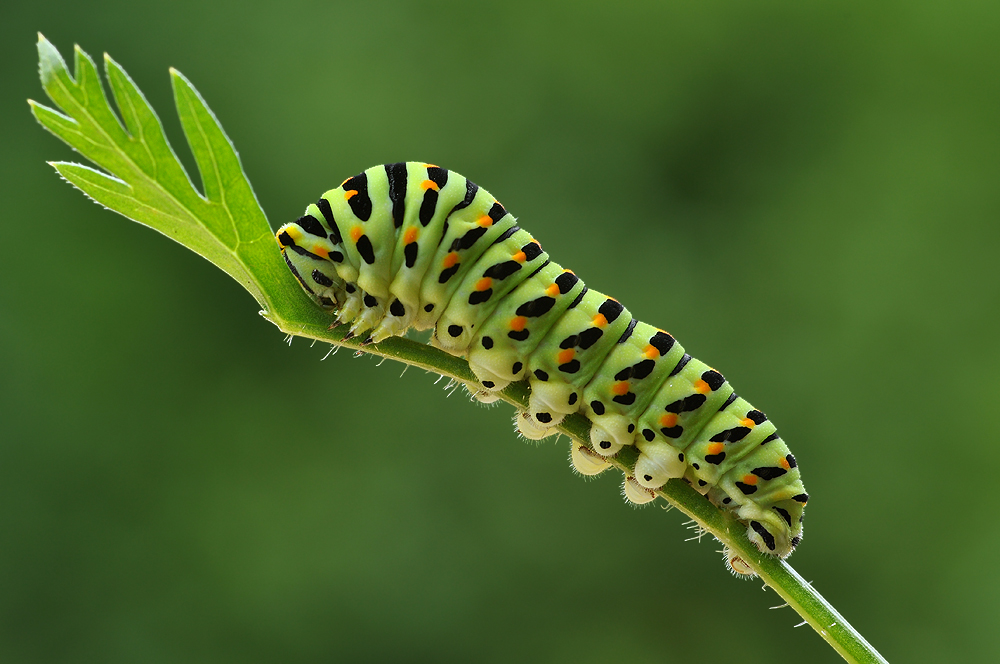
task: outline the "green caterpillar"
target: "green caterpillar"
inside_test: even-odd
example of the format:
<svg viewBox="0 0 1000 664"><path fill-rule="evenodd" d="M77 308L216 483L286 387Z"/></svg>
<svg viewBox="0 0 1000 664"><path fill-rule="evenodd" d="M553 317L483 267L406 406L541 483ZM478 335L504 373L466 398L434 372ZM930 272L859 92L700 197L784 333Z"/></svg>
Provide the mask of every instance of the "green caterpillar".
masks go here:
<svg viewBox="0 0 1000 664"><path fill-rule="evenodd" d="M374 343L410 329L433 329L432 343L450 353L466 357L480 384L477 397L487 402L512 381L527 380L531 388L529 410L518 414L515 426L528 439L544 439L569 413L582 412L591 422L591 448L574 444L571 459L578 472L593 476L610 466L606 459L628 444L640 450L632 474L624 480L624 493L631 502L646 503L669 478L682 478L718 506L733 511L748 527L748 536L762 552L786 558L801 540L803 511L807 498L795 460L767 417L739 396L720 373L688 355L669 333L636 320L618 301L588 288L575 274L551 261L538 242L487 192L460 175L430 164L411 162L377 166L348 179L307 208L304 216L280 228L276 236L287 264L306 292L355 335L366 333Z"/></svg>

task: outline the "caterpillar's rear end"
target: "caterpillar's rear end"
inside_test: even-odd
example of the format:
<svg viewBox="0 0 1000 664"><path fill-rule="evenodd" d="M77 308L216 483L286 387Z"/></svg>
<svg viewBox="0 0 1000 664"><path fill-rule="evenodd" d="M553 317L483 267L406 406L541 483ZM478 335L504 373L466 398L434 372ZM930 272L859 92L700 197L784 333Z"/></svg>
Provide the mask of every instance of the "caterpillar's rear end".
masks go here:
<svg viewBox="0 0 1000 664"><path fill-rule="evenodd" d="M802 538L802 514L807 498L795 460L765 415L738 396L720 373L688 355L669 333L635 320L618 301L587 288L576 275L553 262L539 245L490 194L462 176L433 165L412 162L377 166L349 179L308 207L304 216L278 230L277 239L290 269L310 296L352 331L376 342L411 328L434 329L432 343L451 353L466 356L479 382L478 396L486 402L512 381L528 380L531 390L529 408L516 418L519 432L535 440L552 434L565 416L580 411L591 421L591 448L573 448L572 463L583 474L595 474L609 467L607 460L627 444L639 448L638 460L624 484L625 495L636 504L654 499L654 491L672 478L682 478L716 504L737 514L747 525L748 536L762 552L785 558Z"/></svg>

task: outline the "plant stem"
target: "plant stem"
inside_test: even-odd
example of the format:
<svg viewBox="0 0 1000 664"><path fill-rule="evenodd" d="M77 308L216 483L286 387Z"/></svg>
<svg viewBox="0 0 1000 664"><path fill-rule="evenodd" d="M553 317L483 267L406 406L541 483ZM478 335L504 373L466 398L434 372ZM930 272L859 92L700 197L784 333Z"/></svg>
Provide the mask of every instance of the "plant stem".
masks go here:
<svg viewBox="0 0 1000 664"><path fill-rule="evenodd" d="M885 659L805 580L784 560L762 554L746 536L746 526L732 515L714 506L703 496L679 479L672 479L655 493L671 505L693 519L703 531L707 532L734 551L826 641L848 662L855 664L886 663ZM466 385L475 385L477 381L465 360L425 344L401 337L393 337L376 344L363 345L360 338L345 340L346 326L329 330L330 316L316 306L313 313L305 320L289 320L274 313L260 313L287 334L321 341L401 362L436 373ZM568 417L556 428L577 443L589 446L589 421L578 413ZM530 390L524 381L510 384L499 395L500 399L521 410L527 409ZM638 453L634 448L625 447L610 462L626 475L630 474Z"/></svg>
<svg viewBox="0 0 1000 664"><path fill-rule="evenodd" d="M872 664L887 661L829 603L784 560L762 554L746 535L746 526L732 515L714 506L703 496L680 480L672 479L655 493L696 521L699 527L733 550L827 642L849 663ZM316 306L314 315L305 320L291 321L274 314L261 313L284 333L325 342L400 362L439 374L460 383L475 386L476 380L466 361L436 348L401 337L392 337L377 344L362 345L360 338L344 340L346 326L329 330L330 316ZM590 445L590 421L578 413L568 417L557 427L560 432L579 444ZM502 400L521 410L528 407L529 386L522 381L510 385L498 395ZM636 450L626 447L610 462L627 476L635 464Z"/></svg>

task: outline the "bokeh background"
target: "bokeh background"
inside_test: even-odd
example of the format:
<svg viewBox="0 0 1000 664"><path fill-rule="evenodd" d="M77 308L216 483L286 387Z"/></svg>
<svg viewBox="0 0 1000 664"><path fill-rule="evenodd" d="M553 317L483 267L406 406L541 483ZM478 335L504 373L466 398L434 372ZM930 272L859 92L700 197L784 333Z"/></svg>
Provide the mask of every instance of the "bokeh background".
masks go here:
<svg viewBox="0 0 1000 664"><path fill-rule="evenodd" d="M434 386L434 376L340 353L297 340L289 347L235 282L191 252L84 199L44 163L76 156L34 123L24 98L45 99L37 79L35 32L40 29L67 57L76 41L96 58L107 50L126 68L158 110L182 159L191 165L172 106L167 67L176 66L194 82L225 126L275 228L343 178L383 161L426 160L462 172L497 195L555 258L714 365L775 421L800 462L810 495L805 541L791 561L891 662L997 661L1000 657L998 367L1000 212L1000 5L982 2L505 2L172 2L107 2L6 3L0 20L0 166L6 245L0 264L0 655L3 662L531 662L840 661L833 651L759 583L731 579L713 541L690 542L679 513L624 505L614 476L584 481L569 471L566 443L524 444L513 435L509 407L484 408Z"/></svg>

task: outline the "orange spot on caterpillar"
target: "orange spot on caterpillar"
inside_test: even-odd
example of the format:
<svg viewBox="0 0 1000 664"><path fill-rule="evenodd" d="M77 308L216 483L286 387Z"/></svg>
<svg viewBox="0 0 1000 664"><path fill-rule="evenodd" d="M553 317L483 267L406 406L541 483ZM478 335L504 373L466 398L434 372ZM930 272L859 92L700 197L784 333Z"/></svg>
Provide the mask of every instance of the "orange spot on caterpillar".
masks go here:
<svg viewBox="0 0 1000 664"><path fill-rule="evenodd" d="M752 429L757 425L754 421L749 418L745 418L741 420L741 424L746 427Z"/></svg>
<svg viewBox="0 0 1000 664"><path fill-rule="evenodd" d="M742 482L745 484L753 486L757 484L758 480L757 476L751 474L743 475Z"/></svg>
<svg viewBox="0 0 1000 664"><path fill-rule="evenodd" d="M571 361L574 357L576 352L574 348L568 348L560 351L557 355L557 359L560 364L565 364Z"/></svg>
<svg viewBox="0 0 1000 664"><path fill-rule="evenodd" d="M476 224L481 227L489 227L493 224L493 220L488 215L484 215L477 219Z"/></svg>
<svg viewBox="0 0 1000 664"><path fill-rule="evenodd" d="M678 419L678 415L674 413L666 413L661 416L659 421L662 427L669 428L676 426Z"/></svg>
<svg viewBox="0 0 1000 664"><path fill-rule="evenodd" d="M545 291L547 295L554 297L560 294L560 290L558 284L552 284Z"/></svg>
<svg viewBox="0 0 1000 664"><path fill-rule="evenodd" d="M644 350L644 356L649 359L653 359L659 356L660 353L656 347L652 345L648 345Z"/></svg>
<svg viewBox="0 0 1000 664"><path fill-rule="evenodd" d="M438 166L434 164L426 163L425 166L427 168L439 168Z"/></svg>
<svg viewBox="0 0 1000 664"><path fill-rule="evenodd" d="M523 263L526 259L526 254L522 251L520 251L513 255L511 259L519 263Z"/></svg>
<svg viewBox="0 0 1000 664"><path fill-rule="evenodd" d="M724 449L724 443L718 442L713 443L709 443L707 447L707 452L710 454L717 454L721 453Z"/></svg>
<svg viewBox="0 0 1000 664"><path fill-rule="evenodd" d="M607 324L607 319L603 314L597 313L592 320L592 324L596 327L601 328L605 327Z"/></svg>
<svg viewBox="0 0 1000 664"><path fill-rule="evenodd" d="M451 252L447 254L443 260L443 266L446 268L450 268L454 266L458 261L458 257L459 257L457 252Z"/></svg>
<svg viewBox="0 0 1000 664"><path fill-rule="evenodd" d="M697 392L701 394L705 394L711 391L710 385L703 380L699 379L693 383L693 389Z"/></svg>
<svg viewBox="0 0 1000 664"><path fill-rule="evenodd" d="M492 279L488 277L482 277L475 285L475 290L480 291L484 291L490 288L492 284Z"/></svg>
<svg viewBox="0 0 1000 664"><path fill-rule="evenodd" d="M346 191L345 192L345 200L349 200L354 196L358 194L358 190L348 190Z"/></svg>
<svg viewBox="0 0 1000 664"><path fill-rule="evenodd" d="M350 231L350 236L352 240L356 243L360 238L363 234L363 229L359 226L353 226Z"/></svg>
<svg viewBox="0 0 1000 664"><path fill-rule="evenodd" d="M786 458L781 458L779 462L779 464L782 468L786 470L790 470L790 465Z"/></svg>
<svg viewBox="0 0 1000 664"><path fill-rule="evenodd" d="M510 328L515 331L522 331L525 327L528 319L524 316L517 316L512 318L509 324Z"/></svg>
<svg viewBox="0 0 1000 664"><path fill-rule="evenodd" d="M611 391L615 394L620 396L629 393L630 383L627 381L621 381L617 382L612 386Z"/></svg>
<svg viewBox="0 0 1000 664"><path fill-rule="evenodd" d="M418 235L418 229L414 227L410 227L404 234L404 244L409 244L415 241Z"/></svg>
<svg viewBox="0 0 1000 664"><path fill-rule="evenodd" d="M329 258L329 254L328 250L321 246L317 245L310 249L312 253L319 256L323 258Z"/></svg>
<svg viewBox="0 0 1000 664"><path fill-rule="evenodd" d="M425 180L420 185L421 189L425 190L432 189L435 191L439 191L438 185L434 182L430 180Z"/></svg>

